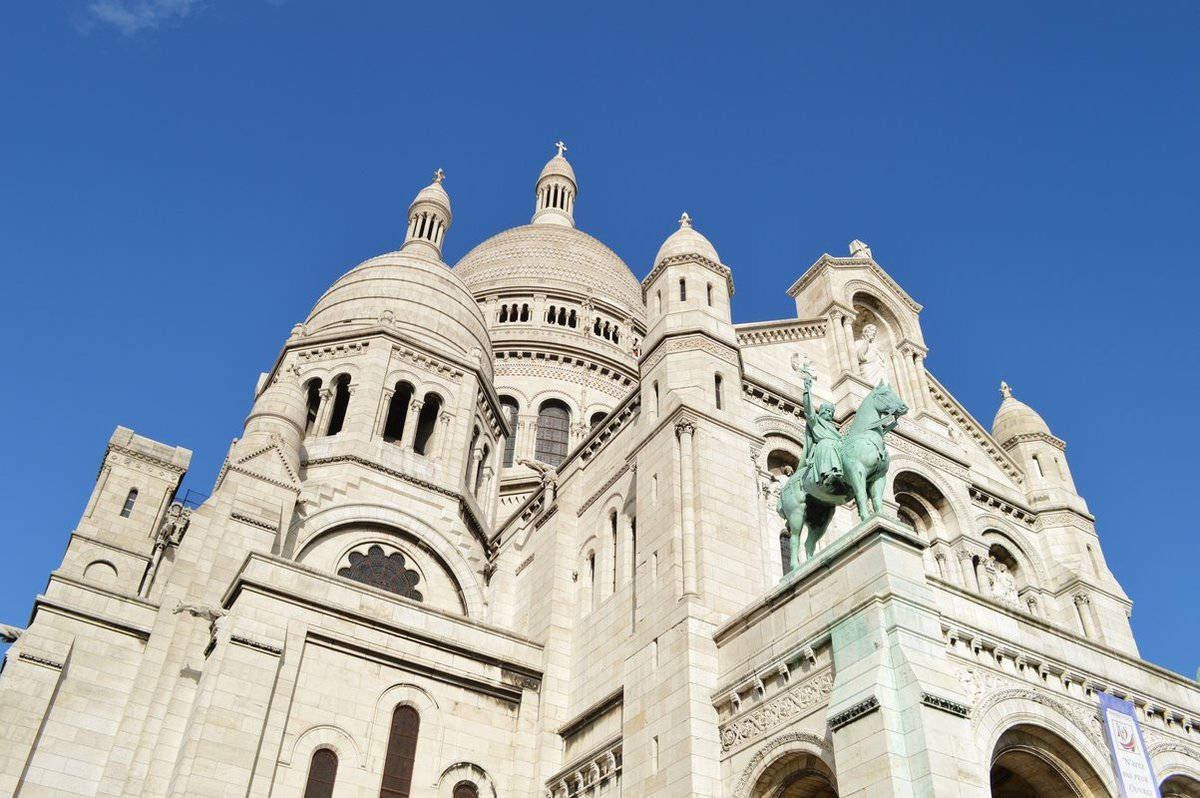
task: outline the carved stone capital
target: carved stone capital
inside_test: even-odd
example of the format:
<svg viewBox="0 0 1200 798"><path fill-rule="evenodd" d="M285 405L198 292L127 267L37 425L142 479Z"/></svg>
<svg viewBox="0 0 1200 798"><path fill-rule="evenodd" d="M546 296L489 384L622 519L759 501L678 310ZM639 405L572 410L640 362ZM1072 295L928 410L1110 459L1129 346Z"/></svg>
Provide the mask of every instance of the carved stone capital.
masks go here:
<svg viewBox="0 0 1200 798"><path fill-rule="evenodd" d="M694 435L696 427L695 428L695 423L690 420L682 420L675 423L675 432L678 437L681 437L685 435L690 436Z"/></svg>

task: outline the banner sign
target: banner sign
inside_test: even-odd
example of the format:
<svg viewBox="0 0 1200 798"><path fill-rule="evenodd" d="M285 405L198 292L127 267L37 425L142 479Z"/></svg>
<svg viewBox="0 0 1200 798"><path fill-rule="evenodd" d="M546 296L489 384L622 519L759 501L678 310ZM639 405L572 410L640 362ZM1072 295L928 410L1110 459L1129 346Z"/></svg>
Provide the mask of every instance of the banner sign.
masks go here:
<svg viewBox="0 0 1200 798"><path fill-rule="evenodd" d="M1117 779L1123 798L1161 798L1157 783L1136 715L1133 704L1106 693L1099 693L1101 716Z"/></svg>

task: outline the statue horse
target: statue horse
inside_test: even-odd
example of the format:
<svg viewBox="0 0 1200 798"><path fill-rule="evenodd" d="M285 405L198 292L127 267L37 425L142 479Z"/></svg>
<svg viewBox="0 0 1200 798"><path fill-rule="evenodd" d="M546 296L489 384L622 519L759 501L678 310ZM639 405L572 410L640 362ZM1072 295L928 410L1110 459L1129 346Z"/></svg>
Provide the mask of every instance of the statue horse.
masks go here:
<svg viewBox="0 0 1200 798"><path fill-rule="evenodd" d="M812 557L817 543L824 534L836 507L853 498L861 520L882 512L882 500L890 458L884 444L884 435L896 427L900 416L908 411L907 405L884 383L880 383L862 402L848 431L841 442L840 460L842 468L842 478L839 483L829 487L820 484L808 468L801 466L786 482L780 494L778 512L786 520L791 540L790 571L798 567L800 545L802 538L806 560ZM807 526L807 535L802 534Z"/></svg>

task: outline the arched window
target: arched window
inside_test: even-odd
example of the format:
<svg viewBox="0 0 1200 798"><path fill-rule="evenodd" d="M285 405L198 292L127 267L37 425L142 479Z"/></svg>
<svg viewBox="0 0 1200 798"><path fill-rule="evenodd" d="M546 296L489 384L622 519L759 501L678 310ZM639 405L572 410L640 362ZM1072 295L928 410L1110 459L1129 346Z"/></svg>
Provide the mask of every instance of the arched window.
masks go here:
<svg viewBox="0 0 1200 798"><path fill-rule="evenodd" d="M420 575L414 568L409 568L404 554L394 550L389 556L379 544L372 544L366 552L352 551L348 556L348 566L339 569L338 575L418 601L423 601L423 593L416 588L420 582Z"/></svg>
<svg viewBox="0 0 1200 798"><path fill-rule="evenodd" d="M573 329L577 327L577 315L575 310L571 310L569 314L568 322L568 326Z"/></svg>
<svg viewBox="0 0 1200 798"><path fill-rule="evenodd" d="M604 411L598 411L593 413L589 421L589 431L597 429L595 428L603 423L608 414Z"/></svg>
<svg viewBox="0 0 1200 798"><path fill-rule="evenodd" d="M679 297L681 302L686 301L687 297L686 286L686 282L684 278L680 278L679 283Z"/></svg>
<svg viewBox="0 0 1200 798"><path fill-rule="evenodd" d="M711 307L713 303L713 299L712 284L708 283L706 287L706 291L707 305Z"/></svg>
<svg viewBox="0 0 1200 798"><path fill-rule="evenodd" d="M393 714L385 759L383 777L380 792L380 798L410 798L414 763L419 731L420 720L417 712L411 706L401 705L396 708Z"/></svg>
<svg viewBox="0 0 1200 798"><path fill-rule="evenodd" d="M477 786L473 783L468 781L464 781L455 786L453 794L453 798L479 798L479 794Z"/></svg>
<svg viewBox="0 0 1200 798"><path fill-rule="evenodd" d="M389 405L383 432L383 440L391 442L398 441L402 438L414 389L412 385L407 382L401 381L396 384Z"/></svg>
<svg viewBox="0 0 1200 798"><path fill-rule="evenodd" d="M528 304L524 304L521 306L520 319L521 322L525 322L529 321L530 315L530 310Z"/></svg>
<svg viewBox="0 0 1200 798"><path fill-rule="evenodd" d="M509 396L501 396L500 403L504 417L509 425L511 432L505 442L503 457L503 467L511 467L514 463L516 445L517 441L519 405L516 399Z"/></svg>
<svg viewBox="0 0 1200 798"><path fill-rule="evenodd" d="M593 328L593 334L600 336L602 333L602 321L600 317L596 317L594 321Z"/></svg>
<svg viewBox="0 0 1200 798"><path fill-rule="evenodd" d="M337 376L334 382L335 390L332 410L326 434L330 436L338 434L343 428L350 399L350 377L347 373Z"/></svg>
<svg viewBox="0 0 1200 798"><path fill-rule="evenodd" d="M414 441L414 451L418 454L428 454L433 439L438 418L442 405L441 397L437 393L430 392L425 395L417 421L417 426Z"/></svg>
<svg viewBox="0 0 1200 798"><path fill-rule="evenodd" d="M508 321L508 305L502 305L499 313L498 322L503 323Z"/></svg>
<svg viewBox="0 0 1200 798"><path fill-rule="evenodd" d="M659 402L660 396L659 385L656 380L653 384L653 399L654 401L653 408L656 415L659 411Z"/></svg>
<svg viewBox="0 0 1200 798"><path fill-rule="evenodd" d="M1040 459L1037 453L1032 454L1032 460L1038 477L1045 477L1045 473Z"/></svg>
<svg viewBox="0 0 1200 798"><path fill-rule="evenodd" d="M619 343L620 339L620 335L619 328L614 325L612 336L612 341L615 343Z"/></svg>
<svg viewBox="0 0 1200 798"><path fill-rule="evenodd" d="M306 384L306 404L307 410L306 417L306 421L304 433L306 436L312 432L317 416L320 404L320 390L323 382L318 378L310 379Z"/></svg>
<svg viewBox="0 0 1200 798"><path fill-rule="evenodd" d="M303 798L332 798L338 763L337 755L328 748L320 748L313 752L310 764L306 786Z"/></svg>
<svg viewBox="0 0 1200 798"><path fill-rule="evenodd" d="M662 295L661 290L656 291L656 306L655 304L656 313L661 314L662 312Z"/></svg>
<svg viewBox="0 0 1200 798"><path fill-rule="evenodd" d="M568 450L569 441L570 411L565 404L557 400L548 400L541 405L538 412L537 433L535 445L535 459L556 467L564 460Z"/></svg>
<svg viewBox="0 0 1200 798"><path fill-rule="evenodd" d="M556 309L554 305L550 305L548 308L546 318L547 323L555 324L556 318Z"/></svg>
<svg viewBox="0 0 1200 798"><path fill-rule="evenodd" d="M119 516L127 518L130 517L138 496L138 488L131 488L128 492L122 509Z"/></svg>
<svg viewBox="0 0 1200 798"><path fill-rule="evenodd" d="M565 308L559 308L558 314L558 318L557 322L559 326L566 326L567 322L567 312Z"/></svg>
<svg viewBox="0 0 1200 798"><path fill-rule="evenodd" d="M714 390L715 408L720 411L723 407L723 397L722 392L723 380L721 374L716 374L714 377Z"/></svg>

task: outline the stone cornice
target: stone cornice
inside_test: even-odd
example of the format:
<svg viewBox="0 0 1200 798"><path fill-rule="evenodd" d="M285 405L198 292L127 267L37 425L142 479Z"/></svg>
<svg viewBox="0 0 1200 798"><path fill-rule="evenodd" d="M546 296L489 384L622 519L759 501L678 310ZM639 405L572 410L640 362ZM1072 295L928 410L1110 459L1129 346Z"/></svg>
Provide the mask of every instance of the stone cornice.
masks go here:
<svg viewBox="0 0 1200 798"><path fill-rule="evenodd" d="M1046 443L1061 451L1065 451L1066 445L1065 441L1052 435L1040 432L1033 432L1013 436L1004 441L1001 445L1006 452L1011 450L1021 443L1036 441L1041 441Z"/></svg>
<svg viewBox="0 0 1200 798"><path fill-rule="evenodd" d="M729 296L734 296L734 286L730 269L724 265L697 254L686 254L665 257L658 262L642 282L642 297L644 302L650 285L655 281L663 270L672 266L689 263L697 264L709 270L725 281Z"/></svg>
<svg viewBox="0 0 1200 798"><path fill-rule="evenodd" d="M820 256L788 290L787 294L794 298L822 271L828 268L864 267L871 271L876 277L895 293L912 312L919 313L923 307L903 290L872 258L837 258L826 253Z"/></svg>
<svg viewBox="0 0 1200 798"><path fill-rule="evenodd" d="M825 338L829 326L825 319L806 320L786 319L785 320L769 321L735 325L738 345L743 348L780 343Z"/></svg>

